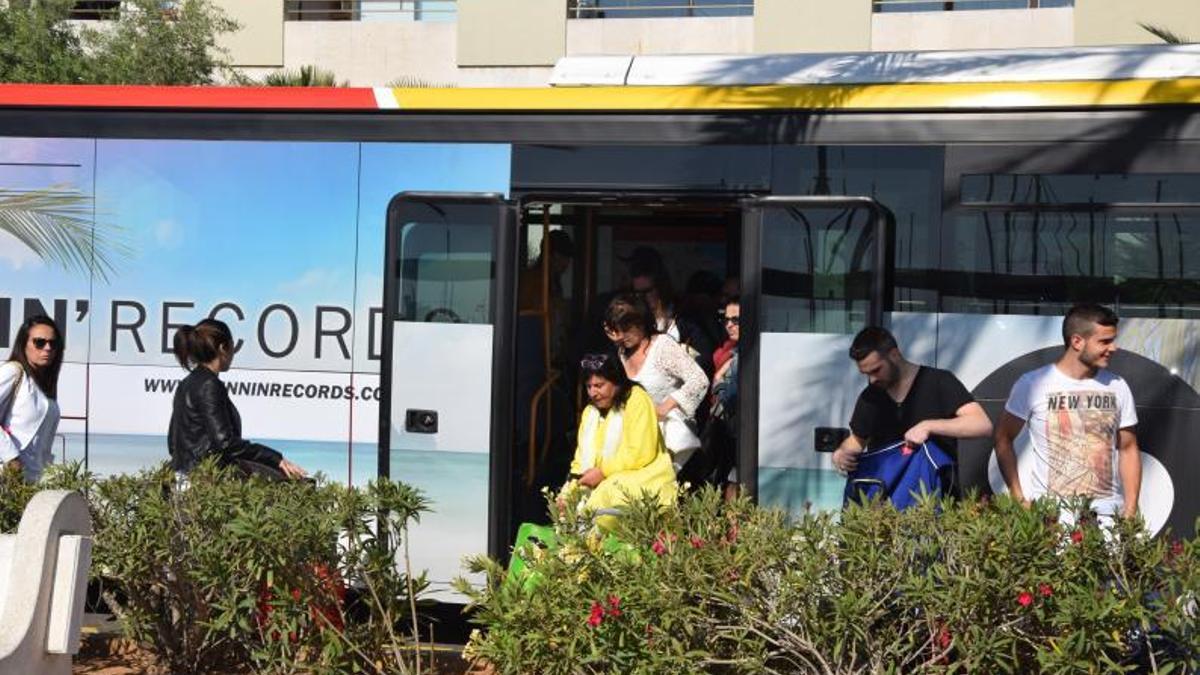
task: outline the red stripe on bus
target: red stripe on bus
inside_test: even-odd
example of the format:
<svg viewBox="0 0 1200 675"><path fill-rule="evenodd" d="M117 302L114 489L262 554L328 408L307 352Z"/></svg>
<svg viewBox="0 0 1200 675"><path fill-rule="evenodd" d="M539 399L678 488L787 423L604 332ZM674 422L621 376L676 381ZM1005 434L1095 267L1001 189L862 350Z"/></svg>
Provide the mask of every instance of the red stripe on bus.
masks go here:
<svg viewBox="0 0 1200 675"><path fill-rule="evenodd" d="M367 88L234 87L202 86L197 87L98 85L0 84L0 106L111 108L181 108L214 109L365 110L378 110L373 89Z"/></svg>

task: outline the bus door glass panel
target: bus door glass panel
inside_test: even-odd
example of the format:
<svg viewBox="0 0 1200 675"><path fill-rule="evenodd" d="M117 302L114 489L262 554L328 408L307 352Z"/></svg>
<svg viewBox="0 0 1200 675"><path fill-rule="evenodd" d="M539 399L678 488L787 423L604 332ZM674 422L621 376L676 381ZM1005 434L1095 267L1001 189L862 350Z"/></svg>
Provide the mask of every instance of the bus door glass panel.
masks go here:
<svg viewBox="0 0 1200 675"><path fill-rule="evenodd" d="M761 252L759 325L758 454L760 502L799 511L809 504L819 508L840 508L844 481L831 466L828 451L838 443L838 432L847 426L856 397L866 383L847 353L854 335L882 312L882 296L875 269L877 220L873 210L861 205L834 207L806 207L800 197L795 204L763 204L755 208L761 215Z"/></svg>
<svg viewBox="0 0 1200 675"><path fill-rule="evenodd" d="M390 277L385 288L387 329L384 336L385 396L389 396L386 450L381 453L381 473L419 487L433 503L432 511L422 516L411 536L422 544L412 548L414 569L428 569L435 591L444 590L459 572L462 555L487 551L494 327L496 306L495 252L498 228L507 211L499 198L482 196L426 201L401 195L389 207L388 248Z"/></svg>

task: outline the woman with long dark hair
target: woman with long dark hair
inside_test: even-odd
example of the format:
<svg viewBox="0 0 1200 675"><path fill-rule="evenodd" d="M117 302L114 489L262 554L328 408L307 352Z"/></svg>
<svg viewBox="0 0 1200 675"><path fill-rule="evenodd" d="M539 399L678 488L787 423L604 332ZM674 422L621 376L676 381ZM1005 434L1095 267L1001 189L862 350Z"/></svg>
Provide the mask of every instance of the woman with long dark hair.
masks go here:
<svg viewBox="0 0 1200 675"><path fill-rule="evenodd" d="M5 470L22 471L25 481L35 482L41 477L44 467L52 461L51 449L60 418L60 412L57 400L57 383L63 359L62 335L54 321L46 315L29 317L20 327L8 360L0 368L0 464Z"/></svg>
<svg viewBox="0 0 1200 675"><path fill-rule="evenodd" d="M228 371L234 358L234 344L230 329L224 322L213 319L204 319L193 326L185 325L178 329L174 338L174 354L182 367L190 372L181 382L175 393L168 435L168 444L172 466L177 472L186 473L207 457L217 457L222 465L238 464L245 471L254 471L254 465L277 469L288 478L297 479L307 475L304 470L267 446L245 440L241 435L241 418L218 374Z"/></svg>
<svg viewBox="0 0 1200 675"><path fill-rule="evenodd" d="M605 354L589 354L581 359L581 381L589 402L580 419L577 446L570 471L581 486L592 489L587 501L588 508L602 511L624 505L630 497L646 492L656 495L663 506L672 503L676 496L676 485L669 455L663 445L652 400L643 388L629 380L616 357ZM597 523L607 526L602 516Z"/></svg>

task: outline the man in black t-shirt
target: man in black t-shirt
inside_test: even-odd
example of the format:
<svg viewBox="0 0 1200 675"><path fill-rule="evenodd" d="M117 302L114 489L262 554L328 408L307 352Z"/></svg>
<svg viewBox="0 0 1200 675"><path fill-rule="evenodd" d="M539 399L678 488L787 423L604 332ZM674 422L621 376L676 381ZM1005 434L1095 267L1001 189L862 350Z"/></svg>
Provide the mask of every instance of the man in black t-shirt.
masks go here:
<svg viewBox="0 0 1200 675"><path fill-rule="evenodd" d="M912 446L918 446L931 439L957 462L957 439L990 437L993 427L986 413L957 378L948 371L909 362L902 355L892 334L881 327L867 327L856 336L848 353L868 380L868 385L858 397L850 422L850 434L833 454L833 465L845 475L856 468L859 455L867 448L874 449L902 441ZM957 491L957 486L950 486L951 494Z"/></svg>

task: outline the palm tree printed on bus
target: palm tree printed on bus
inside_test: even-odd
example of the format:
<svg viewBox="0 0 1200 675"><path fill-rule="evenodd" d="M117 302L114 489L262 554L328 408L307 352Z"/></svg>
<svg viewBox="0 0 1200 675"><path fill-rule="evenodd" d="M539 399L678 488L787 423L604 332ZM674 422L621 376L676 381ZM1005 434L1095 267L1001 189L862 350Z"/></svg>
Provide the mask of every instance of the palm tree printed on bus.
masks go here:
<svg viewBox="0 0 1200 675"><path fill-rule="evenodd" d="M95 220L94 199L75 188L60 184L33 190L19 190L0 188L0 231L10 235L44 261L55 264L70 272L94 276L106 283L116 273L118 262L131 254L123 228L117 225Z"/></svg>

